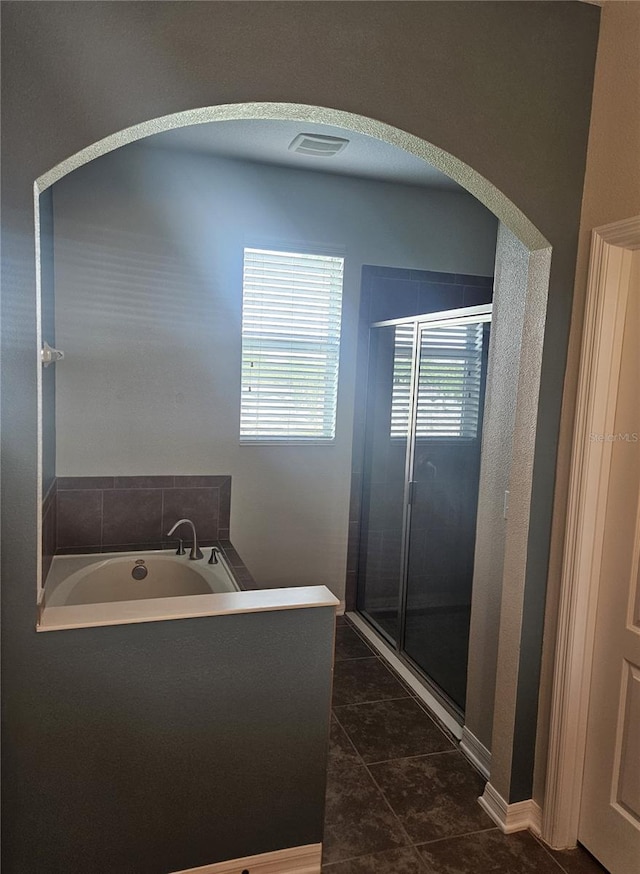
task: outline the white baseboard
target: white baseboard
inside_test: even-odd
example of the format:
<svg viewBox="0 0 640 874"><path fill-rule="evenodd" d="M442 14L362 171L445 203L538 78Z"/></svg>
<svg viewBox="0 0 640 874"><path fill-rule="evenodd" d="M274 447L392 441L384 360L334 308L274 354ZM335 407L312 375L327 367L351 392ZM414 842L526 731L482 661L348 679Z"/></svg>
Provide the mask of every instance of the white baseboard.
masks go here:
<svg viewBox="0 0 640 874"><path fill-rule="evenodd" d="M538 804L531 799L515 803L508 804L490 783L486 784L483 796L478 799L481 806L500 828L503 833L508 834L530 828L536 834L540 835L541 817L541 810Z"/></svg>
<svg viewBox="0 0 640 874"><path fill-rule="evenodd" d="M465 725L462 730L462 736L460 744L460 748L463 753L474 765L487 781L490 777L491 753Z"/></svg>
<svg viewBox="0 0 640 874"><path fill-rule="evenodd" d="M539 837L541 836L542 822L542 810L538 803L532 800L531 801L531 819L529 827L531 831L535 833Z"/></svg>
<svg viewBox="0 0 640 874"><path fill-rule="evenodd" d="M322 843L285 849L221 862L180 871L172 874L242 874L245 870L249 874L321 874Z"/></svg>

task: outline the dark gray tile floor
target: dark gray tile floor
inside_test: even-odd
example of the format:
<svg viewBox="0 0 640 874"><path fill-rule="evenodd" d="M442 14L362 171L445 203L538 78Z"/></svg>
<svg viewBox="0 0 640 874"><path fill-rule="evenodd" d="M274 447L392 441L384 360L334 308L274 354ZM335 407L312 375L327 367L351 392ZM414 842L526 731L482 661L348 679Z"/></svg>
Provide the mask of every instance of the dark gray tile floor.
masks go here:
<svg viewBox="0 0 640 874"><path fill-rule="evenodd" d="M604 870L584 849L561 852L550 851L528 831L504 836L476 802L485 784L445 732L433 720L417 697L374 651L345 617L338 618L324 843L323 871L327 874L564 874L603 874Z"/></svg>

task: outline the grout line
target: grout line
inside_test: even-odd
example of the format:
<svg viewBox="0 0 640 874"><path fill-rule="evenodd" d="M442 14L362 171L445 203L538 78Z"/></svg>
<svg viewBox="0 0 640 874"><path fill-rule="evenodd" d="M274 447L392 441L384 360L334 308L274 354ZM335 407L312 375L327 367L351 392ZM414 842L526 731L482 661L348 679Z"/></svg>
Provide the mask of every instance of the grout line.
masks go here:
<svg viewBox="0 0 640 874"><path fill-rule="evenodd" d="M429 758L433 756L454 753L458 751L454 749L448 749L444 750L440 750L429 753L424 753L407 756L397 756L387 759L370 762L366 762L367 766L372 766L396 761L409 760L424 758Z"/></svg>
<svg viewBox="0 0 640 874"><path fill-rule="evenodd" d="M371 656L378 656L378 654L367 640L352 626L346 623L342 623L335 625L342 630L346 630L353 634L357 641L359 643L366 647Z"/></svg>
<svg viewBox="0 0 640 874"><path fill-rule="evenodd" d="M424 868L426 864L417 847L443 840L451 840L487 831L497 831L496 827L492 826L488 829L480 829L475 831L457 835L451 835L431 841L417 843L413 841L380 785L370 770L370 766L406 759L428 758L434 755L449 754L453 753L461 755L457 747L457 743L453 742L450 749L412 756L399 757L375 762L365 762L363 758L339 717L338 712L340 707L359 706L364 704L379 703L378 701L370 701L351 704L334 704L332 708L332 714L338 726L345 736L355 754L356 761L363 766L393 817L398 824L401 834L405 835L408 842L403 848L411 848L419 863ZM375 854L364 853L359 856L350 857L329 865L326 869L330 870L331 865L349 861ZM419 697L417 700L422 709L438 729L442 729L423 705ZM400 698L384 699L378 699L382 701L389 701L413 699L411 695L405 695ZM390 673L395 677L395 673L392 668L385 664ZM442 733L445 740L451 742L444 730Z"/></svg>
<svg viewBox="0 0 640 874"><path fill-rule="evenodd" d="M361 702L361 701L350 703L348 702L344 704L338 704L334 702L333 707L335 708L364 706L379 703L385 703L391 701L404 700L409 699L413 700L412 696L408 695L398 696L391 698L376 699L374 700Z"/></svg>
<svg viewBox="0 0 640 874"><path fill-rule="evenodd" d="M423 710L425 710L435 724L440 728L442 727L432 712L428 709L426 704L420 697L416 691L409 686L406 680L399 674L382 653L374 651L376 657L382 664L392 675L395 680L406 689L409 695L419 701L423 706Z"/></svg>
<svg viewBox="0 0 640 874"><path fill-rule="evenodd" d="M369 853L359 856L352 856L329 863L326 865L322 864L322 871L329 870L337 866L364 858L364 855L369 855L373 856L382 854L391 851L389 850L378 850L373 853ZM392 849L405 849L408 847L400 847L390 848Z"/></svg>
<svg viewBox="0 0 640 874"><path fill-rule="evenodd" d="M104 489L101 489L100 492L101 501L100 516L100 548L102 551L104 544Z"/></svg>
<svg viewBox="0 0 640 874"><path fill-rule="evenodd" d="M393 701L401 700L405 700L412 696L406 695L389 698L379 699L373 699L365 701L353 702L345 702L341 704L333 701L332 705L335 709L337 707L350 706L359 706L363 704L369 704Z"/></svg>
<svg viewBox="0 0 640 874"><path fill-rule="evenodd" d="M421 867L422 870L426 872L427 868L426 867L426 863L416 845L414 844L411 848L416 858L418 863Z"/></svg>
<svg viewBox="0 0 640 874"><path fill-rule="evenodd" d="M348 662L360 661L369 658L366 656L342 657L335 656L333 660L337 663Z"/></svg>
<svg viewBox="0 0 640 874"><path fill-rule="evenodd" d="M378 782L372 774L367 765L363 762L370 777L397 821L402 831L407 837L410 846L415 848L415 843L404 826L398 815L392 806Z"/></svg>
<svg viewBox="0 0 640 874"><path fill-rule="evenodd" d="M553 855L548 847L544 843L539 836L534 833L529 829L528 830L532 835L534 839L542 848L546 853L556 864L563 873L563 874L567 874L567 871L557 858Z"/></svg>
<svg viewBox="0 0 640 874"><path fill-rule="evenodd" d="M402 845L389 848L385 850L377 850L371 853L366 853L362 855L349 857L338 861L322 865L322 871L328 871L340 865L354 861L358 861L366 856L376 857L397 850L407 850L411 851L415 854L417 862L419 863L422 874L426 873L425 863L415 845Z"/></svg>
<svg viewBox="0 0 640 874"><path fill-rule="evenodd" d="M407 759L429 758L434 755L451 754L461 755L456 741L452 741L446 732L442 732L444 739L452 744L450 749L412 756L407 756L373 762L365 762L363 758L347 730L340 720L338 712L340 707L357 706L364 704L379 703L376 701L340 705L335 703L332 709L332 714L338 726L345 736L355 754L356 761L364 766L369 776L401 830L409 842L404 848L411 848L422 866L427 866L418 849L419 846L424 846L444 840L453 840L480 833L499 830L494 826L460 834L450 835L430 841L414 842L408 832L379 783L369 768L379 764ZM417 698L418 703L436 727L442 730L421 700ZM375 854L363 853L363 854L345 859L327 866L356 859ZM401 698L385 699L379 701L405 700L412 696L406 695ZM551 856L556 865L566 874L556 859ZM392 668L385 664L390 673L395 674Z"/></svg>
<svg viewBox="0 0 640 874"><path fill-rule="evenodd" d="M430 841L425 841L413 845L417 850L419 847L428 846L446 841L451 841L483 833L494 832L502 833L498 827L494 825L492 827L484 829L480 829L468 832L446 836L444 837L436 838Z"/></svg>
<svg viewBox="0 0 640 874"><path fill-rule="evenodd" d="M401 831L406 837L408 846L415 846L412 840L386 796L373 776L353 742L349 736L347 731L338 718L334 710L334 715L338 724L349 740L355 752L358 759L366 771L394 818L397 822ZM392 847L388 849L393 849L396 847ZM366 853L361 855L367 855Z"/></svg>
<svg viewBox="0 0 640 874"><path fill-rule="evenodd" d="M334 708L332 708L332 712L336 722L347 739L357 756L361 761L363 765L364 763L358 751L345 728L339 720Z"/></svg>
<svg viewBox="0 0 640 874"><path fill-rule="evenodd" d="M450 741L457 750L460 750L460 742L447 726L442 723L428 707L428 705L416 694L415 699L418 705L422 710L430 719L438 730ZM471 764L470 760L466 759Z"/></svg>
<svg viewBox="0 0 640 874"><path fill-rule="evenodd" d="M446 728L455 739L457 745L462 735L462 727L428 689L405 667L403 668L421 690L415 689L400 673L396 666L392 664L391 658L398 660L397 654L393 653L388 644L373 629L367 628L367 634L371 634L371 639L366 638L368 643L372 646L387 669L407 688L411 690L411 695L423 703L432 718L441 729ZM357 619L366 627L365 621L356 615ZM358 624L357 628L360 633L365 634ZM430 699L430 704L426 702L425 695ZM459 736L454 729L454 724L458 730ZM346 617L351 621L351 617Z"/></svg>
<svg viewBox="0 0 640 874"><path fill-rule="evenodd" d="M368 645L372 652L376 652L356 625L352 623L347 614L347 611L345 607L345 612L346 613L342 614L345 622L348 626L359 638L361 640Z"/></svg>

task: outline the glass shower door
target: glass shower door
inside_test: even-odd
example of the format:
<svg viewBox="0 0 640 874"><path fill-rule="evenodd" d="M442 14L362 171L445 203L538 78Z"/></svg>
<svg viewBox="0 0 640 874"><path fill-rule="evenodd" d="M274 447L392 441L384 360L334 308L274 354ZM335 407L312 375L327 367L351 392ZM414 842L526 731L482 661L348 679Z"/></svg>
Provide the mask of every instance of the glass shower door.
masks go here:
<svg viewBox="0 0 640 874"><path fill-rule="evenodd" d="M407 459L412 365L415 325L378 325L371 329L364 461L358 585L358 609L395 646L399 640L401 587L404 570L405 551L404 547L407 488Z"/></svg>
<svg viewBox="0 0 640 874"><path fill-rule="evenodd" d="M491 307L477 307L441 317L436 314L382 323L371 326L358 579L358 609L395 649L408 666L419 671L451 712L460 715L465 705L468 644L480 462L482 421Z"/></svg>
<svg viewBox="0 0 640 874"><path fill-rule="evenodd" d="M417 377L415 381L410 466L410 510L408 516L406 544L407 552L402 650L445 694L460 710L464 710L466 687L468 643L480 463L481 433L488 338L488 322L461 320L442 325L421 324L418 335Z"/></svg>

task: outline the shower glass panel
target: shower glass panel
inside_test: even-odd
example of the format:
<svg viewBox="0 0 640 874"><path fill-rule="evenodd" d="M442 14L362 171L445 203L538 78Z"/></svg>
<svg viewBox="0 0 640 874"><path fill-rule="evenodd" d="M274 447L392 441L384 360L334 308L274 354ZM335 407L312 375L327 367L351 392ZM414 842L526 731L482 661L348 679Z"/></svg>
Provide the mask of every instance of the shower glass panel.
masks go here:
<svg viewBox="0 0 640 874"><path fill-rule="evenodd" d="M366 432L364 458L358 593L358 608L388 640L395 644L398 640L399 624L400 584L404 557L404 526L406 510L407 459L412 366L415 325L385 325L371 330L370 345Z"/></svg>
<svg viewBox="0 0 640 874"><path fill-rule="evenodd" d="M407 533L407 562L403 651L462 711L465 703L468 644L478 491L488 324L474 321L437 326L422 325L418 335L418 374L414 415L410 517Z"/></svg>
<svg viewBox="0 0 640 874"><path fill-rule="evenodd" d="M461 714L465 703L468 643L480 462L481 438L491 306L485 306L375 324L371 326L358 579L358 609L395 648L406 664L420 672L452 713Z"/></svg>

